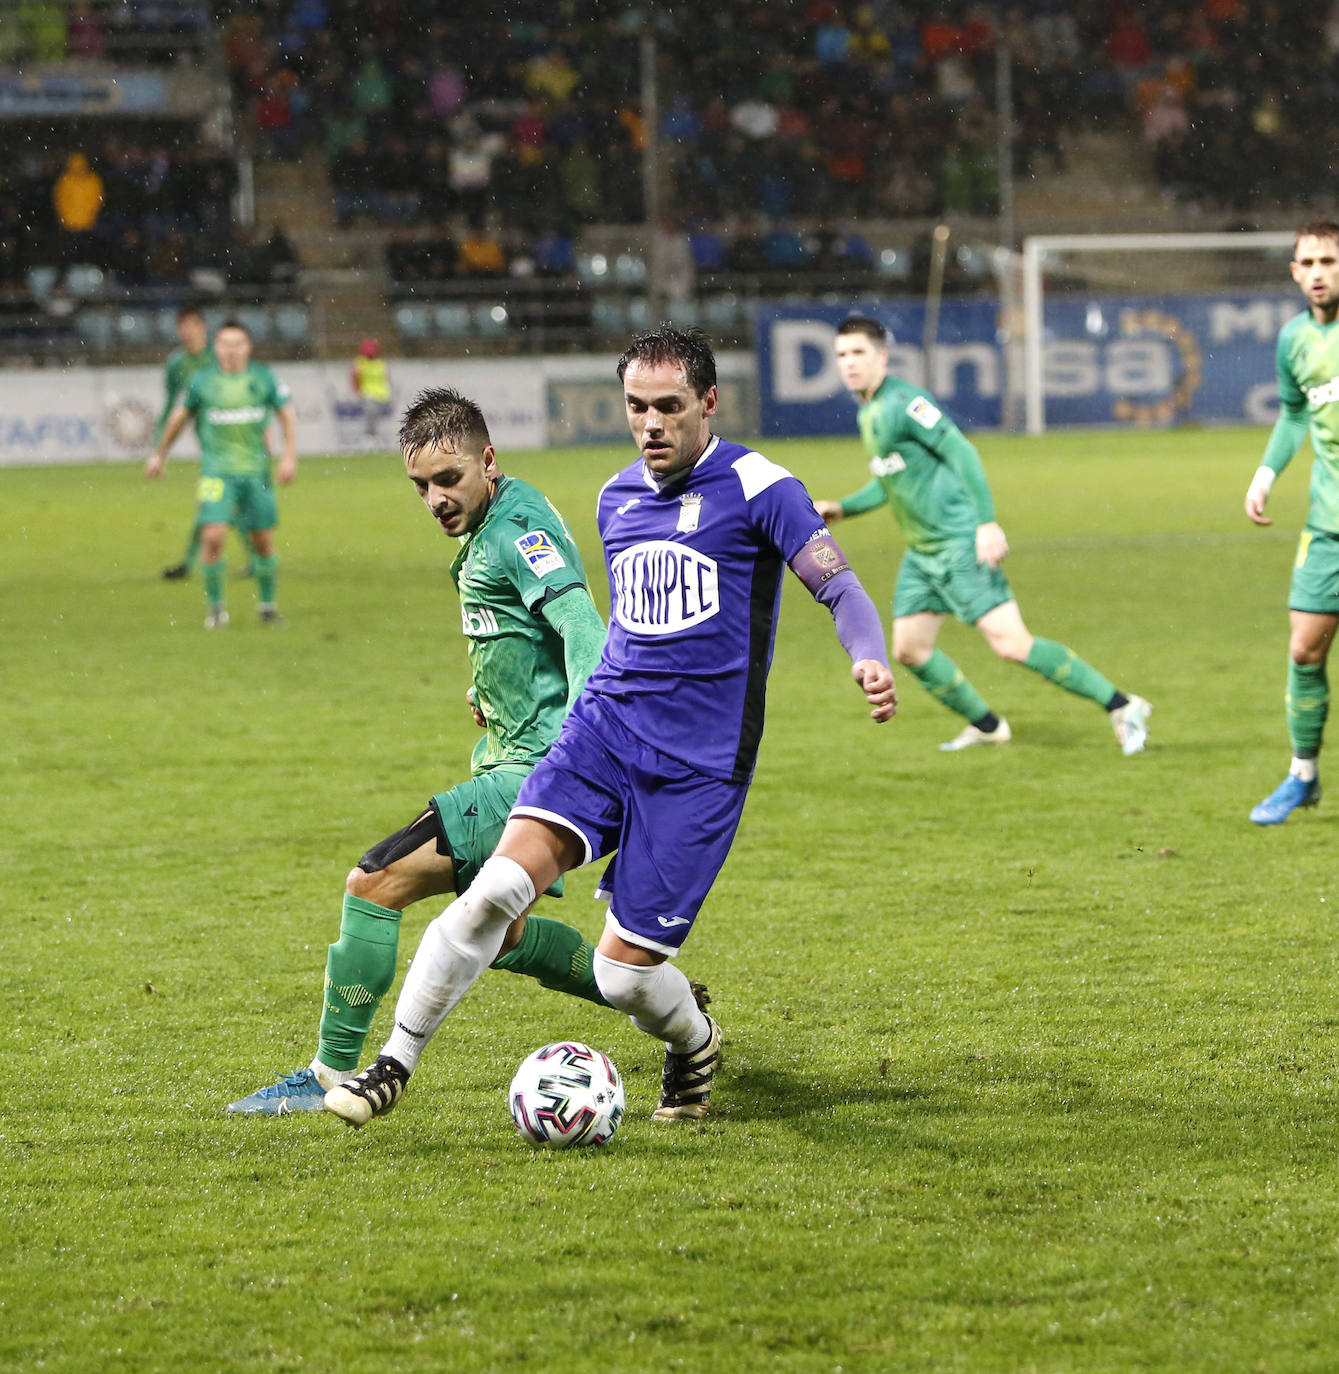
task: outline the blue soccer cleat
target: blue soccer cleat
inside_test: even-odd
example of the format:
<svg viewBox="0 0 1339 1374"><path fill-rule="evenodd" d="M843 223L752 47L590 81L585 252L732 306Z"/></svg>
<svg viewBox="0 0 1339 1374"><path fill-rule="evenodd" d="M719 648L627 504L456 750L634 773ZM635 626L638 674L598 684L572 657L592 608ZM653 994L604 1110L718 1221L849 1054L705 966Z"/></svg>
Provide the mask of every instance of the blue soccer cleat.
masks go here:
<svg viewBox="0 0 1339 1374"><path fill-rule="evenodd" d="M319 1112L323 1110L325 1090L311 1068L302 1068L282 1078L276 1083L262 1088L251 1095L227 1106L227 1113L241 1115L282 1115L303 1112Z"/></svg>
<svg viewBox="0 0 1339 1374"><path fill-rule="evenodd" d="M1284 823L1295 809L1315 806L1321 798L1322 793L1318 777L1310 781L1306 781L1290 773L1274 792L1250 811L1250 820L1257 825L1278 825Z"/></svg>

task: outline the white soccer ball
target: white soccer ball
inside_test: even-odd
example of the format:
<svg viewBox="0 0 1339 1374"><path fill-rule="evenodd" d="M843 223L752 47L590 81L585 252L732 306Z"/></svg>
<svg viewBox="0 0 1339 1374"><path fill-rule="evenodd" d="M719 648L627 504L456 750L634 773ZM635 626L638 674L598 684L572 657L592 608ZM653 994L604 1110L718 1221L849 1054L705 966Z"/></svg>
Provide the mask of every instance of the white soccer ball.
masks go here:
<svg viewBox="0 0 1339 1374"><path fill-rule="evenodd" d="M536 1145L552 1148L605 1144L614 1136L625 1110L625 1091L619 1072L607 1056L581 1042L555 1042L535 1050L520 1065L507 1092L511 1113L520 1134Z"/></svg>

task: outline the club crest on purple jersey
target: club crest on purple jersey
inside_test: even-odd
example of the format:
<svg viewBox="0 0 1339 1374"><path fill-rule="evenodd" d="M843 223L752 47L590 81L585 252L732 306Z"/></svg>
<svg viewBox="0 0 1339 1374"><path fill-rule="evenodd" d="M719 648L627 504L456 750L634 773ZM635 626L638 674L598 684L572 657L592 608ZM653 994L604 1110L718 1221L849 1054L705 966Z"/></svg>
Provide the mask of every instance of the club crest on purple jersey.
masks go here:
<svg viewBox="0 0 1339 1374"><path fill-rule="evenodd" d="M680 507L676 528L679 533L691 533L697 530L699 523L703 499L701 493L690 493L682 495L679 499Z"/></svg>

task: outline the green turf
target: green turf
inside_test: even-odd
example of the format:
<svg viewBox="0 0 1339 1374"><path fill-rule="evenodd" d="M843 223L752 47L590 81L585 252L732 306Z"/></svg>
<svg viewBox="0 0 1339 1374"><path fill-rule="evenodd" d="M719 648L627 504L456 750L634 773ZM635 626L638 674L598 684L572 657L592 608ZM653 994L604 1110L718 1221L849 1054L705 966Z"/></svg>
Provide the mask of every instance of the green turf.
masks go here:
<svg viewBox="0 0 1339 1374"><path fill-rule="evenodd" d="M1332 1370L1339 1345L1335 811L1327 805L1263 832L1245 815L1284 774L1285 589L1306 488L1301 460L1275 492L1273 530L1252 529L1240 508L1264 435L1245 431L981 440L1012 551L1007 565L1028 623L1156 703L1150 751L1123 759L1100 710L990 656L973 631L950 625L941 642L1016 732L1008 750L938 753L958 724L903 674L900 719L871 726L822 610L789 587L757 780L736 847L681 961L712 988L729 1043L712 1116L700 1125L652 1127L658 1051L620 1018L499 973L486 977L444 1027L398 1111L356 1135L331 1119L227 1120L222 1106L311 1057L325 944L335 936L346 869L467 766L466 667L444 541L391 458L308 462L281 504L283 630L256 625L251 583L231 579L232 626L205 634L201 587L157 579L185 542L194 470L181 463L157 486L125 467L0 472L3 926L0 984L11 1027L0 1111L0 1368L62 1370L838 1371ZM630 1116L604 1152L537 1154L515 1138L502 1092L514 1066L535 1045L568 1035L595 1041L624 1069ZM591 518L597 486L627 454L611 450L510 458L569 514L605 600ZM865 480L854 441L766 444L823 496L844 495ZM841 525L838 536L881 606L890 596L898 548L886 513ZM590 872L548 911L599 932ZM428 915L406 917L402 968Z"/></svg>

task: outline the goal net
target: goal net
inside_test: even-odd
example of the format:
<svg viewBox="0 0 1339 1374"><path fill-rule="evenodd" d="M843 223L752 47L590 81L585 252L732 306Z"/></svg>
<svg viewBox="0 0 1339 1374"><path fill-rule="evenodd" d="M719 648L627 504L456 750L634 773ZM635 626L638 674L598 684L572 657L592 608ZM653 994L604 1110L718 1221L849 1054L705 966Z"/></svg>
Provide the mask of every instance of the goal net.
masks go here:
<svg viewBox="0 0 1339 1374"><path fill-rule="evenodd" d="M1279 326L1304 306L1287 270L1293 246L1292 232L1213 233L1041 236L1026 238L1019 266L1019 315L1005 322L1004 335L1022 339L1021 359L1023 410L1027 433L1040 434L1050 425L1124 425L1165 427L1180 424L1270 423L1276 403L1274 346Z"/></svg>

